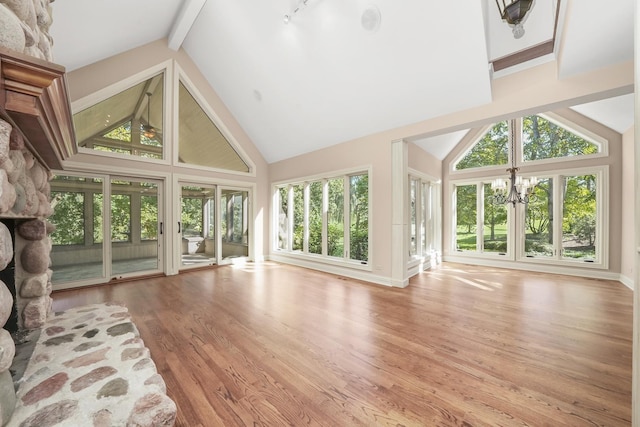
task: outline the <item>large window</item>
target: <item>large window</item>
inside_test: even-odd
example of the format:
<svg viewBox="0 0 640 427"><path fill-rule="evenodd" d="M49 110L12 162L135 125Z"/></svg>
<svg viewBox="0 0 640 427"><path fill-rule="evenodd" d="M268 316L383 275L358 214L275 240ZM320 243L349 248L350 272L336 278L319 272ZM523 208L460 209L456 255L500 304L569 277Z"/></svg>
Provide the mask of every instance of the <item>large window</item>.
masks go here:
<svg viewBox="0 0 640 427"><path fill-rule="evenodd" d="M164 99L164 74L160 73L87 108L74 114L73 118L75 130L79 147L91 149L99 152L156 159L163 159Z"/></svg>
<svg viewBox="0 0 640 427"><path fill-rule="evenodd" d="M276 205L278 210L275 241L276 250L301 254L309 254L330 258L358 261L365 264L369 258L369 186L368 173L355 173L342 176L279 185L275 190ZM293 230L293 235L290 239L288 230Z"/></svg>
<svg viewBox="0 0 640 427"><path fill-rule="evenodd" d="M492 126L482 138L455 163L458 169L477 169L476 178L456 181L451 189L454 213L452 250L459 254L470 254L491 256L506 255L511 259L534 262L569 263L588 263L596 267L607 268L606 254L603 248L602 230L606 228L607 202L605 188L608 177L607 166L578 167L576 160L606 152L606 142L595 137L580 136L585 132L576 132L543 115L534 115L511 121L506 127L502 122ZM537 185L533 188L528 203L515 205L496 203L490 182L498 177L492 168L481 173L480 168L498 165L511 157L523 160L516 163L518 176L532 176L525 166L529 162L549 163L536 169ZM512 146L511 137L516 152L503 153L503 149ZM562 160L562 169L554 167L553 159Z"/></svg>
<svg viewBox="0 0 640 427"><path fill-rule="evenodd" d="M435 213L434 205L436 205L439 192L435 189L440 185L424 177L420 177L416 175L410 175L409 180L409 213L410 217L409 226L409 248L410 262L421 261L427 260L424 266L430 265L431 257L435 256L438 246L437 239L439 235L438 224Z"/></svg>

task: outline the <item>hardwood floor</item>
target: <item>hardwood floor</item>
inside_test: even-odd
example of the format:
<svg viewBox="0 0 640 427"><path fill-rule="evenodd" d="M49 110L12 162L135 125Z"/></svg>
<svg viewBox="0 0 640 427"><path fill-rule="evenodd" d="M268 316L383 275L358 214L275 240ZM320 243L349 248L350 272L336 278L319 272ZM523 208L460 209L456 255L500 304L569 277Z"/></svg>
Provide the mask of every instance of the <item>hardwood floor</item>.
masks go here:
<svg viewBox="0 0 640 427"><path fill-rule="evenodd" d="M632 292L617 282L496 269L449 263L413 278L408 288L398 289L369 284L290 266L267 263L197 271L170 277L53 293L55 311L93 302L116 301L126 303L179 411L176 426L282 426L286 425L355 426L627 426L631 424Z"/></svg>

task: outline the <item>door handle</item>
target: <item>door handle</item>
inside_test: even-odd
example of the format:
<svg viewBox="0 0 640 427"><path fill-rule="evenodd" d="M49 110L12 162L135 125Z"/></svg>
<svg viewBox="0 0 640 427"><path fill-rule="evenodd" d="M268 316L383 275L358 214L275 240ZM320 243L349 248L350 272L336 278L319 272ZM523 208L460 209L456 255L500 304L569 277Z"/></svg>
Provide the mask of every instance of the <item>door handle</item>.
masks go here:
<svg viewBox="0 0 640 427"><path fill-rule="evenodd" d="M181 233L181 222L176 223L178 224L178 233Z"/></svg>
<svg viewBox="0 0 640 427"><path fill-rule="evenodd" d="M160 235L164 234L163 233L163 222L160 222L159 227L160 225Z"/></svg>

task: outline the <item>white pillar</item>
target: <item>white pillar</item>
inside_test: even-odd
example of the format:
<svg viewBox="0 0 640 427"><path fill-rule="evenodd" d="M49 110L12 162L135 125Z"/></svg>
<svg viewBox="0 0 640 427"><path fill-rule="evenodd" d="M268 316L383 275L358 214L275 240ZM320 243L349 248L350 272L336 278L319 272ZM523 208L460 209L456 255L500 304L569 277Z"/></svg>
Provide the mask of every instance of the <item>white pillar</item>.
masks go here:
<svg viewBox="0 0 640 427"><path fill-rule="evenodd" d="M392 286L401 287L407 287L409 280L407 273L407 265L409 257L409 246L408 242L409 230L408 185L408 148L407 143L403 140L392 141L391 147L392 153L392 194L391 198L392 210L392 249L391 282Z"/></svg>

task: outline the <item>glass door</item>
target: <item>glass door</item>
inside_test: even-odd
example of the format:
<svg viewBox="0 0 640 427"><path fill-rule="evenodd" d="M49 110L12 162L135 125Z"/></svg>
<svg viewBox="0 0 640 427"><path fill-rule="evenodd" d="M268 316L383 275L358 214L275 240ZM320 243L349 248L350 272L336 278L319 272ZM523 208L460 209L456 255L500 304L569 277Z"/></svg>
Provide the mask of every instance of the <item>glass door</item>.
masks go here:
<svg viewBox="0 0 640 427"><path fill-rule="evenodd" d="M216 211L215 207L216 197L216 187L198 184L180 184L181 192L180 206L181 206L179 229L180 237L181 269L206 265L212 265L216 263L217 246L216 233Z"/></svg>
<svg viewBox="0 0 640 427"><path fill-rule="evenodd" d="M111 277L123 277L134 273L159 271L162 267L163 227L160 217L161 208L160 191L161 181L116 177L110 180L110 205L111 263Z"/></svg>
<svg viewBox="0 0 640 427"><path fill-rule="evenodd" d="M232 261L233 258L249 257L249 192L245 190L237 189L222 189L220 200L220 213L221 255L223 260Z"/></svg>

